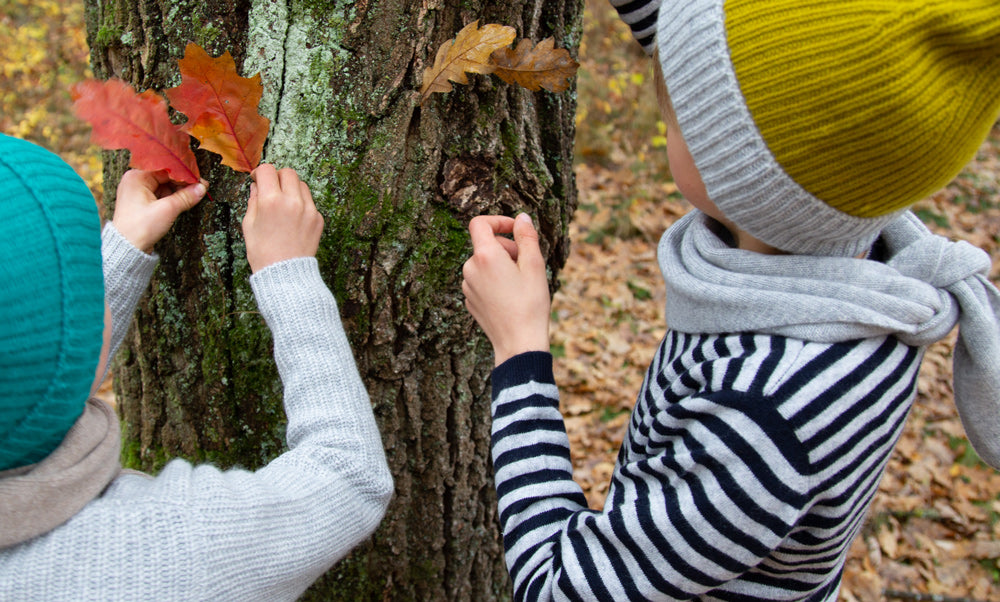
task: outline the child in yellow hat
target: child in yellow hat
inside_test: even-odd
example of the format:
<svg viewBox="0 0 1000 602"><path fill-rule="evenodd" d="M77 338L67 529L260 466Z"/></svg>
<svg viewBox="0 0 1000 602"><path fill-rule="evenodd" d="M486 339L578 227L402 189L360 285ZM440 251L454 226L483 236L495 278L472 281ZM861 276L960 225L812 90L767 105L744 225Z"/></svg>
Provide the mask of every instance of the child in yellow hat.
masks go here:
<svg viewBox="0 0 1000 602"><path fill-rule="evenodd" d="M1000 468L1000 294L987 278L991 260L982 250L933 235L906 208L950 181L973 155L1000 115L1000 6L995 0L874 2L855 0L611 0L646 51L657 56L658 85L668 129L668 159L678 187L697 209L674 224L659 242L658 259L666 283L668 332L652 361L628 426L603 511L591 511L575 482L548 351L549 303L544 264L530 219L483 216L469 224L474 250L464 269L466 305L493 343L497 366L493 374L493 455L507 563L518 600L835 600L849 544L857 534L916 393L916 378L924 349L959 326L954 371L956 404L972 444L986 462Z"/></svg>
<svg viewBox="0 0 1000 602"><path fill-rule="evenodd" d="M314 256L324 227L308 187L293 170L261 165L256 169L243 227L254 295L274 338L275 357L284 386L289 450L256 472L171 461L154 477L121 469L118 419L111 406L91 396L105 374L104 363L124 339L133 312L158 262L152 246L168 231L179 214L197 204L206 192L202 183L174 190L164 172L128 171L119 183L113 219L101 229L95 201L81 179L59 157L29 142L0 134L0 176L6 192L0 201L0 371L0 600L293 600L334 563L374 531L387 508L393 485L370 403L341 324L334 297L323 281Z"/></svg>

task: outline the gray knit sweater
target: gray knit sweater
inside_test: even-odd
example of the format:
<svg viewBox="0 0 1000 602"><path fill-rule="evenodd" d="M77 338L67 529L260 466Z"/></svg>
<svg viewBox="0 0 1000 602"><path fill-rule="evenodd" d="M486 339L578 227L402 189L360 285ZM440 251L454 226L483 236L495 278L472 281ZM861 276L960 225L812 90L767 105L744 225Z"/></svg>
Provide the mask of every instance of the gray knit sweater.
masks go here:
<svg viewBox="0 0 1000 602"><path fill-rule="evenodd" d="M332 295L321 279L315 258L300 258L274 264L252 276L251 283L258 305L273 335L275 357L284 387L288 450L259 471L225 470L174 459L155 477L123 473L70 520L50 532L0 551L0 600L269 600L292 600L377 527L389 502L393 485L367 393L360 378ZM157 258L140 253L109 224L103 232L106 291L113 318L112 349L121 343L135 305L148 283Z"/></svg>

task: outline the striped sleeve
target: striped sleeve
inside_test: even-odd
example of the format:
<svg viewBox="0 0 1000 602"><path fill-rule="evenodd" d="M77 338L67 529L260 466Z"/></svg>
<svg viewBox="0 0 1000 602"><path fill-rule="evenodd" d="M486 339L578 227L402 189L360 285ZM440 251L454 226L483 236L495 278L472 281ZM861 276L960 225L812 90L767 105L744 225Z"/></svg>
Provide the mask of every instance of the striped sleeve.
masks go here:
<svg viewBox="0 0 1000 602"><path fill-rule="evenodd" d="M658 425L646 433L646 450L659 450L640 462L618 463L605 510L589 511L580 487L573 482L567 437L551 372L551 355L536 353L517 356L494 371L493 454L500 513L507 562L517 600L617 600L688 599L718 588L763 561L790 532L806 506L808 478L801 475L800 458L785 459L775 442L790 435L780 420L770 431L738 408L741 402L724 398L691 398L683 404L685 414L673 429ZM749 481L739 472L745 463L747 458L783 457L772 470L774 478Z"/></svg>
<svg viewBox="0 0 1000 602"><path fill-rule="evenodd" d="M492 377L493 394L492 453L507 566L515 586L515 600L549 600L555 587L553 580L561 578L561 552L563 527L576 516L590 514L581 488L573 481L569 445L564 423L558 408L559 401L552 371L552 357L549 353L533 352L515 356L494 370Z"/></svg>
<svg viewBox="0 0 1000 602"><path fill-rule="evenodd" d="M658 349L637 400L602 512L588 509L580 488L573 482L568 443L548 353L518 355L493 371L493 458L507 564L517 600L831 600L835 600L847 547L858 532L914 397L921 352L890 337L826 344L762 335L686 335L671 331Z"/></svg>
<svg viewBox="0 0 1000 602"><path fill-rule="evenodd" d="M610 0L622 19L630 28L634 37L649 56L654 52L654 41L657 23L659 0Z"/></svg>

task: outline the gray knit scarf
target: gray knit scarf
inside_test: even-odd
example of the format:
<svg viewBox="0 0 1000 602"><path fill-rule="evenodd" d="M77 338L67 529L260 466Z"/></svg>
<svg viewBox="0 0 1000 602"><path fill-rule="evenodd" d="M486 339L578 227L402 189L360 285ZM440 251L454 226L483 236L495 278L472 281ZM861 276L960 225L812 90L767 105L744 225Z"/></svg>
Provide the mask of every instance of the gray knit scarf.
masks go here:
<svg viewBox="0 0 1000 602"><path fill-rule="evenodd" d="M715 232L715 221L695 210L670 227L660 241L658 255L667 290L666 321L670 328L681 332L711 334L753 332L830 343L892 334L908 345L926 346L945 337L958 324L958 337L954 353L954 399L968 437L983 461L1000 469L1000 293L987 278L991 263L988 254L966 242L953 242L931 233L912 213L905 213L882 232L885 256L879 260L795 255L764 255L731 248Z"/></svg>
<svg viewBox="0 0 1000 602"><path fill-rule="evenodd" d="M67 521L104 490L120 472L120 436L118 419L113 409L105 402L91 398L82 413L57 449L39 463L0 472L0 549L20 543L49 531Z"/></svg>

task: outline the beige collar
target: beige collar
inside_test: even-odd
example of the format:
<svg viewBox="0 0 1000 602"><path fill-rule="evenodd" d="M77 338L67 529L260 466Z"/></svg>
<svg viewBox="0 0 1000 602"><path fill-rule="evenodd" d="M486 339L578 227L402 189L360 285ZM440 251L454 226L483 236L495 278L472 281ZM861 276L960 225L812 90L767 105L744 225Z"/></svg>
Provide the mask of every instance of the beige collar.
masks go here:
<svg viewBox="0 0 1000 602"><path fill-rule="evenodd" d="M41 462L0 472L0 549L15 545L50 531L68 520L102 492L120 472L120 432L118 419L113 409L106 402L91 398L59 447Z"/></svg>

